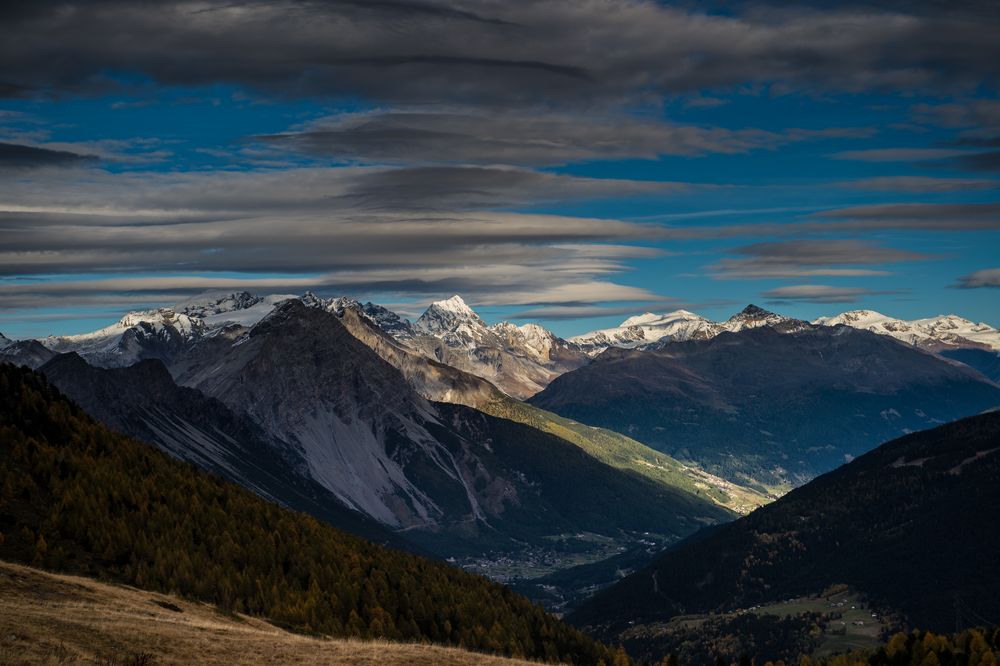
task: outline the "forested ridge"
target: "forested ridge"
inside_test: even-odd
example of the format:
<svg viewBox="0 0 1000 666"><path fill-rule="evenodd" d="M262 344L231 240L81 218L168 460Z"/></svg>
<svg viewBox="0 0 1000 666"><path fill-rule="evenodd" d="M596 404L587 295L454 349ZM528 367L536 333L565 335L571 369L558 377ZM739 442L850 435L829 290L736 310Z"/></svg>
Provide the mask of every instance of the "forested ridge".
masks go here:
<svg viewBox="0 0 1000 666"><path fill-rule="evenodd" d="M1000 412L989 412L896 439L735 522L707 529L668 550L654 563L595 596L569 617L576 624L602 629L610 637L633 621L637 624L668 620L680 614L722 612L813 594L835 584L845 583L865 593L875 606L902 614L910 626L938 631L953 626L955 595L976 612L993 621L1000 612L996 592L1000 587L996 555L1000 550L1000 535L995 516L1000 496Z"/></svg>
<svg viewBox="0 0 1000 666"><path fill-rule="evenodd" d="M223 609L262 616L293 630L339 636L375 637L456 645L475 650L574 663L618 662L628 659L562 622L505 587L440 563L380 547L268 502L250 492L107 429L84 414L39 375L23 368L0 364L0 554L2 558L58 570L121 581L148 589L173 593L219 605Z"/></svg>

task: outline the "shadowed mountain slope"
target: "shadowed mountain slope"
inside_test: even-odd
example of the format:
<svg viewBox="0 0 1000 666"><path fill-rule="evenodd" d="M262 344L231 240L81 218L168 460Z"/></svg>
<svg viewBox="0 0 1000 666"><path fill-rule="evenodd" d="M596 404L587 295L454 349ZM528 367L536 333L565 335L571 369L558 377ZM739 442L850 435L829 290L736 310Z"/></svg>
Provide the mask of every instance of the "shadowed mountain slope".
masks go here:
<svg viewBox="0 0 1000 666"><path fill-rule="evenodd" d="M887 337L846 327L806 327L798 332L783 333L766 326L717 336L709 340L668 343L646 351L609 349L589 365L559 377L530 403L578 421L616 430L679 459L691 459L717 475L740 482L757 481L767 484L799 484L896 436L980 412L1000 404L1000 388L976 372Z"/></svg>
<svg viewBox="0 0 1000 666"><path fill-rule="evenodd" d="M377 542L408 550L415 547L372 519L347 507L328 490L299 472L302 462L288 444L268 434L247 418L231 410L221 402L193 389L177 386L160 360L149 359L126 368L103 369L91 366L74 352L57 356L38 369L42 374L90 415L117 431L156 446L170 455L245 486L264 497L299 511L304 511L334 526Z"/></svg>
<svg viewBox="0 0 1000 666"><path fill-rule="evenodd" d="M990 412L896 439L733 523L705 530L666 551L659 560L591 599L570 617L578 625L600 628L599 634L610 638L626 627L664 621L677 615L731 610L817 593L834 584L847 584L866 595L877 608L902 614L912 626L940 630L954 626L956 599L982 617L1000 617L1000 570L996 565L996 553L1000 551L1000 531L995 514L1000 501L1000 412Z"/></svg>

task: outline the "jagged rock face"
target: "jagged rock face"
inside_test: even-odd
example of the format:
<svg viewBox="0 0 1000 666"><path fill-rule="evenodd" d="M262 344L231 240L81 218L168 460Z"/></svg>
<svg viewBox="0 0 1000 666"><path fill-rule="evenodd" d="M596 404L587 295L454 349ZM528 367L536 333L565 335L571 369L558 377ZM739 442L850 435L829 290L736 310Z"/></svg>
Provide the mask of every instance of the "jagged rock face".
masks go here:
<svg viewBox="0 0 1000 666"><path fill-rule="evenodd" d="M303 461L289 444L266 432L251 420L197 390L177 385L160 360L146 360L126 368L105 369L91 366L74 352L56 356L38 370L90 415L116 430L157 447L170 455L238 483L271 500L299 511L307 512L335 526L381 543L406 548L411 547L373 520L347 507L331 493L300 472Z"/></svg>
<svg viewBox="0 0 1000 666"><path fill-rule="evenodd" d="M502 393L486 380L422 355L399 342L380 324L370 316L368 304L359 308L345 308L340 315L340 321L352 335L374 351L378 356L401 372L410 386L420 395L428 400L466 405L474 408L501 397Z"/></svg>
<svg viewBox="0 0 1000 666"><path fill-rule="evenodd" d="M409 321L384 307L367 301L361 308L362 313L384 331L395 339L404 343L413 338L415 334L412 326Z"/></svg>
<svg viewBox="0 0 1000 666"><path fill-rule="evenodd" d="M870 310L854 310L830 317L822 317L814 321L815 324L829 326L844 325L892 337L908 344L936 351L960 348L975 348L1000 351L1000 331L984 323L976 323L955 315L948 315L909 321L895 318Z"/></svg>
<svg viewBox="0 0 1000 666"><path fill-rule="evenodd" d="M426 356L486 379L514 397L524 398L537 392L562 373L589 362L587 355L578 347L533 324L516 326L506 321L489 327L458 295L449 299L431 304L424 313L412 326L414 336L402 341Z"/></svg>
<svg viewBox="0 0 1000 666"><path fill-rule="evenodd" d="M787 318L772 312L763 309L755 305L750 304L741 311L720 324L720 330L735 332L747 329L768 326L772 327L789 321Z"/></svg>
<svg viewBox="0 0 1000 666"><path fill-rule="evenodd" d="M235 312L251 308L266 300L263 298L244 291L218 295L207 295L191 299L173 308L178 312L193 318L203 319L211 316Z"/></svg>
<svg viewBox="0 0 1000 666"><path fill-rule="evenodd" d="M24 340L13 342L8 340L8 344L0 348L0 362L5 362L20 366L26 366L35 370L57 354L35 340Z"/></svg>
<svg viewBox="0 0 1000 666"><path fill-rule="evenodd" d="M201 321L169 308L128 313L113 325L88 334L45 338L43 345L58 353L76 352L92 363L105 367L125 367L145 358L156 358L168 360L188 342L200 335L204 329Z"/></svg>
<svg viewBox="0 0 1000 666"><path fill-rule="evenodd" d="M181 383L198 388L246 414L271 433L284 433L308 465L310 475L350 505L391 526L429 525L441 520L443 509L406 476L404 466L415 458L435 460L446 466L451 456L426 430L426 422L434 418L431 405L411 391L395 370L376 357L344 328L333 314L305 306L300 301L289 301L224 349L212 348L203 365L191 364L177 377ZM443 477L455 471L441 469Z"/></svg>
<svg viewBox="0 0 1000 666"><path fill-rule="evenodd" d="M615 430L680 459L693 459L715 474L734 480L750 478L776 483L800 483L894 436L965 416L1000 404L1000 389L969 369L884 337L846 327L808 326L796 332L782 334L769 325L720 335L705 341L671 342L646 351L608 349L591 364L562 376L528 402L575 420Z"/></svg>
<svg viewBox="0 0 1000 666"><path fill-rule="evenodd" d="M232 322L252 325L287 296L256 297L244 291L231 294L206 296L190 300L172 307L128 313L111 326L86 334L45 338L41 343L56 353L76 352L90 363L102 367L125 367L145 359L159 359L169 364L193 343Z"/></svg>

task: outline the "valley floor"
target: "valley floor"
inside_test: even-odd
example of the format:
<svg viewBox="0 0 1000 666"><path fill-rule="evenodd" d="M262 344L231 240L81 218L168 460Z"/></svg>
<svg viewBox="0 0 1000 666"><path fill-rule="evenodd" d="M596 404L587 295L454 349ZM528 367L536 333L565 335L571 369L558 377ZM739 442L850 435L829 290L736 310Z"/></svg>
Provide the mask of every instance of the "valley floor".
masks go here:
<svg viewBox="0 0 1000 666"><path fill-rule="evenodd" d="M212 606L165 595L73 576L59 575L0 561L0 664L134 664L138 666L199 663L207 666L237 664L369 665L382 664L515 666L530 663L435 646L372 641L337 640L309 637L286 632L257 618L221 614Z"/></svg>

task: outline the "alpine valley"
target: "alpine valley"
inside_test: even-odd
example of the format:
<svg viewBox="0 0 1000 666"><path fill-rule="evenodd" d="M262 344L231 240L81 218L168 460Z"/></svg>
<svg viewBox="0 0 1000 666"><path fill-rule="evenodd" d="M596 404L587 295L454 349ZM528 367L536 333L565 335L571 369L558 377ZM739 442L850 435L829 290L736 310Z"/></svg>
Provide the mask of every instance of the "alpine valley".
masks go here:
<svg viewBox="0 0 1000 666"><path fill-rule="evenodd" d="M921 598L893 596L847 570L765 583L768 595L735 582L710 594L670 592L661 605L669 574L648 572L665 547L667 563L731 533L748 542L722 549L755 547L738 527L776 514L846 462L836 478L863 467L881 442L998 407L1000 398L994 367L1000 332L953 316L905 323L873 312L851 312L806 323L751 306L718 323L686 311L630 316L621 326L564 340L535 324L486 323L458 296L432 303L414 323L380 305L312 294L257 296L244 292L210 294L169 307L127 313L114 324L88 334L1 342L0 359L35 371L29 382L46 382L107 427L327 525L391 548L447 562L506 584L595 633L645 659L683 650L676 631L655 628L680 613L723 613L784 597L814 594L845 582L899 617L937 626L940 617L921 614ZM989 430L948 470L961 469L991 454ZM692 555L689 560L708 570L677 575L677 584L719 576L707 555ZM923 448L957 444L965 426L918 441ZM782 657L817 647L796 638L791 648L764 641L760 647ZM908 452L888 469L920 467ZM639 617L617 595L642 600ZM916 564L916 573L934 565L930 560ZM706 626L732 628L712 618Z"/></svg>
<svg viewBox="0 0 1000 666"><path fill-rule="evenodd" d="M525 404L490 382L499 366L518 368L499 377L514 381L513 394L522 391L528 376L544 382L566 363L587 363L590 359L572 345L535 326L486 325L457 297L432 305L414 326L383 308L343 298L268 296L239 293L207 296L168 308L126 314L115 324L90 334L10 343L2 352L12 363L32 366L95 417L116 429L245 486L265 497L376 541L449 560L501 580L527 580L571 566L605 563L597 584L610 584L620 572L622 555L637 561L707 524L724 522L770 500L769 496L712 475L689 463L684 464L617 433L583 425ZM537 595L556 609L579 599L584 590L566 586L537 588Z"/></svg>

